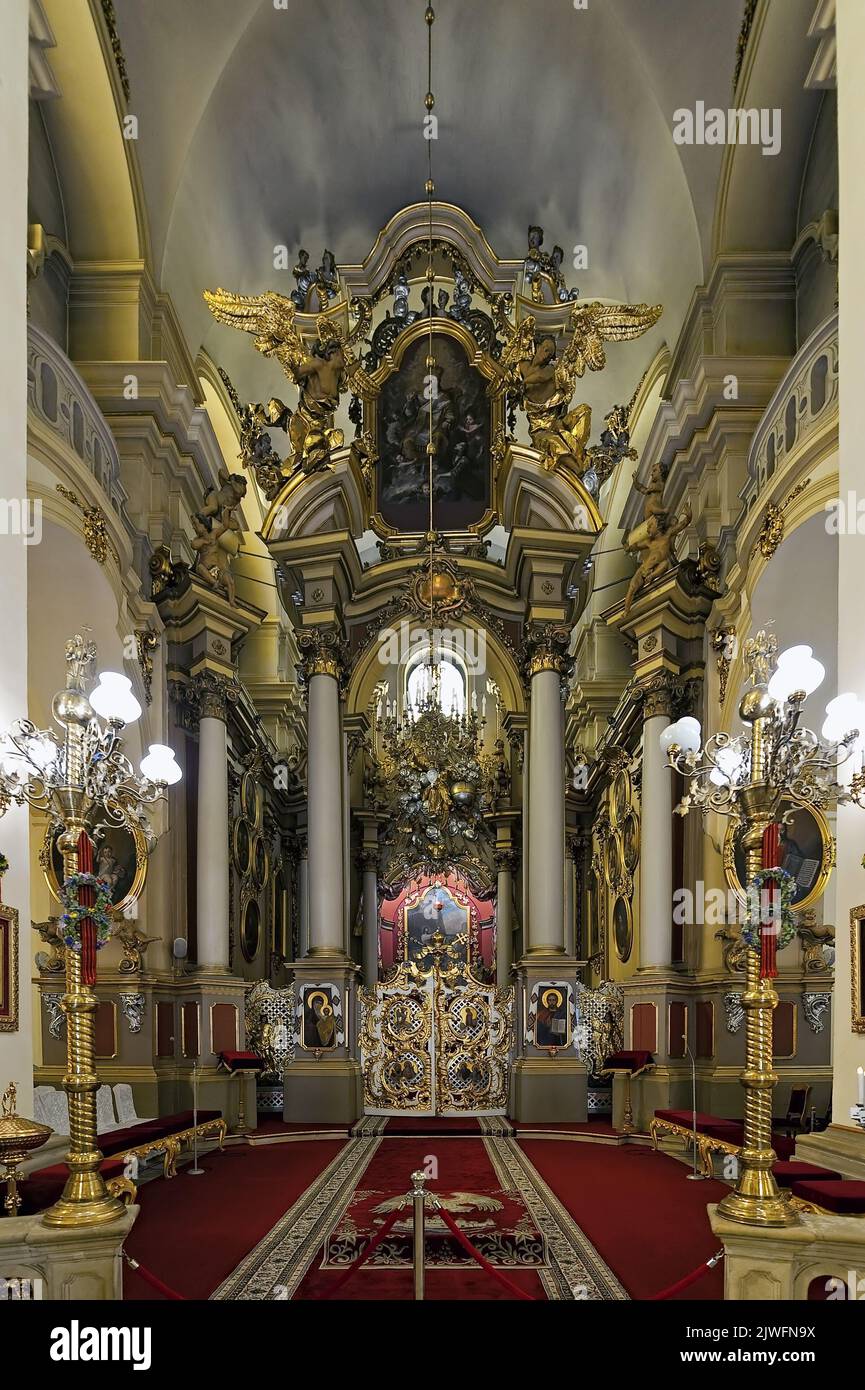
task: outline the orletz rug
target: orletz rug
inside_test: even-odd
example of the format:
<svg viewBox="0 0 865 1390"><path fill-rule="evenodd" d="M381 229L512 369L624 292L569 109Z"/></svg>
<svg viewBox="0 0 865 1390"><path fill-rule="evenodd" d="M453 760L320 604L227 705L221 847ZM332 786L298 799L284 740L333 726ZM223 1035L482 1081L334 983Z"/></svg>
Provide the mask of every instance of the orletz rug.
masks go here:
<svg viewBox="0 0 865 1390"><path fill-rule="evenodd" d="M334 1281L368 1241L381 1214L374 1209L408 1191L411 1170L419 1166L439 1174L429 1182L429 1190L455 1197L463 1209L452 1212L472 1240L498 1267L535 1272L548 1300L626 1300L624 1288L512 1139L505 1137L450 1137L443 1135L424 1138L355 1138L211 1296L221 1300L281 1300L295 1297L308 1272L317 1271L316 1285ZM401 1268L410 1258L410 1231L399 1230L392 1268ZM437 1256L427 1244L433 1267L448 1268L455 1251L442 1243ZM376 1266L374 1253L368 1272L371 1286L388 1264ZM487 1200L502 1201L502 1208L483 1208ZM363 1282L365 1266L353 1278ZM489 1218L494 1226L476 1229ZM438 1240L433 1226L431 1242Z"/></svg>

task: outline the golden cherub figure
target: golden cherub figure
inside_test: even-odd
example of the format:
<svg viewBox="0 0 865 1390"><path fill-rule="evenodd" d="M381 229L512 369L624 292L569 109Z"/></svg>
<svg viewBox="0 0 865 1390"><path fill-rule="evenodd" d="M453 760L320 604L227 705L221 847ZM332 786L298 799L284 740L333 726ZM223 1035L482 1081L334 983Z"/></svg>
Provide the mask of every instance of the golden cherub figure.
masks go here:
<svg viewBox="0 0 865 1390"><path fill-rule="evenodd" d="M634 546L642 555L642 560L630 583L625 598L624 615L628 614L637 593L673 568L676 562L673 547L674 539L690 524L692 517L690 506L686 504L685 510L679 520L665 515L651 515L645 526L645 538L634 542Z"/></svg>
<svg viewBox="0 0 865 1390"><path fill-rule="evenodd" d="M662 306L634 305L607 305L575 302L569 314L567 342L560 353L551 334L535 340L535 316L529 315L515 328L508 316L509 296L499 296L493 304L493 317L505 344L499 361L526 416L532 444L543 456L543 467L550 472L564 459L571 462L580 476L587 469L586 447L591 427L591 409L586 403L570 409L577 379L588 370L601 371L606 364L604 341L623 341L638 337L658 320Z"/></svg>
<svg viewBox="0 0 865 1390"><path fill-rule="evenodd" d="M350 382L355 390L371 387L371 383L349 345L363 335L369 322L369 309L364 301L352 301L359 318L348 338L337 323L321 314L317 320L317 340L308 348L295 323L296 308L292 300L273 291L255 296L237 295L221 289L203 295L217 321L255 335L255 348L265 356L276 357L289 380L299 389L299 404L293 412L274 398L265 410L268 425L286 428L292 450L294 467L307 474L330 467L332 451L344 444L343 432L333 424L340 397Z"/></svg>

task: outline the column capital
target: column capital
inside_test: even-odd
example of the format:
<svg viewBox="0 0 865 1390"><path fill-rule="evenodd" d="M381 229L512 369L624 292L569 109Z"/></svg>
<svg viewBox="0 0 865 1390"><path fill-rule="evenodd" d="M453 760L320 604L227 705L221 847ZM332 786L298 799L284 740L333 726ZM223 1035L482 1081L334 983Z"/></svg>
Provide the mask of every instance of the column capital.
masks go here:
<svg viewBox="0 0 865 1390"><path fill-rule="evenodd" d="M356 858L356 863L358 870L362 873L371 872L373 871L377 873L381 864L381 853L378 847L368 844L361 847Z"/></svg>
<svg viewBox="0 0 865 1390"><path fill-rule="evenodd" d="M493 851L493 856L497 872L508 872L515 875L519 867L520 855L516 848L512 846L496 846Z"/></svg>
<svg viewBox="0 0 865 1390"><path fill-rule="evenodd" d="M171 699L179 706L180 720L183 727L191 731L197 728L201 718L208 717L226 721L228 704L237 704L241 690L237 682L219 673L206 668L190 679L174 679L169 681L168 688Z"/></svg>
<svg viewBox="0 0 865 1390"><path fill-rule="evenodd" d="M347 644L337 629L322 627L310 627L296 632L299 651L299 671L307 687L312 677L319 675L333 676L342 689L347 673Z"/></svg>
<svg viewBox="0 0 865 1390"><path fill-rule="evenodd" d="M549 623L529 626L524 635L524 646L525 656L523 664L524 680L528 686L535 675L549 671L559 675L564 690L568 678L573 670L573 661L569 653L571 630L564 624Z"/></svg>
<svg viewBox="0 0 865 1390"><path fill-rule="evenodd" d="M638 697L642 703L642 722L661 715L672 718L691 712L696 706L701 684L700 680L693 677L687 678L670 671L661 671L637 687Z"/></svg>

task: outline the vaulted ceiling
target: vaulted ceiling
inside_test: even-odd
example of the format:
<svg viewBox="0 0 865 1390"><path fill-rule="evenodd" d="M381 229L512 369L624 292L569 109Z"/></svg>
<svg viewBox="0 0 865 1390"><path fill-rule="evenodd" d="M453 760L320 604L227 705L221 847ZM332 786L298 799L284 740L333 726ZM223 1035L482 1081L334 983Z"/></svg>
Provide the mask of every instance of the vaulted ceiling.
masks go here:
<svg viewBox="0 0 865 1390"><path fill-rule="evenodd" d="M361 261L383 223L400 207L423 198L426 148L420 131L426 80L425 0L287 0L287 10L261 0L115 0L118 28L128 65L157 274L174 298L192 341L202 341L250 386L250 347L210 324L200 296L205 285L221 284L246 292L283 287L273 267L273 245L307 246L314 257L327 244L341 261ZM522 254L528 222L544 224L549 242L588 247L588 269L570 276L583 293L665 303L665 320L628 366L625 381L635 381L658 339L674 339L693 288L702 279L721 158L718 147L680 148L672 142L672 112L697 100L727 105L743 8L739 0L594 0L582 11L566 0L436 0L433 79L440 135L433 151L438 197L465 206L502 257Z"/></svg>

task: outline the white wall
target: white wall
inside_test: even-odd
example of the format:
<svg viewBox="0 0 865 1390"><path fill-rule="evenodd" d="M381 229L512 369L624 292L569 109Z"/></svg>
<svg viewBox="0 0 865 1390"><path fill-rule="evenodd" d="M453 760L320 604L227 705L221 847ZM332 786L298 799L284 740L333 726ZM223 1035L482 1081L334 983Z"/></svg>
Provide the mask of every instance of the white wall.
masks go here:
<svg viewBox="0 0 865 1390"><path fill-rule="evenodd" d="M28 0L4 0L0 52L0 187L3 191L3 211L0 220L0 303L4 320L0 342L0 501L26 499L26 357L26 269L28 106ZM19 945L19 1027L16 1033L0 1033L0 1092L13 1079L18 1085L18 1113L32 1115L32 1056L30 962L31 950L29 860L27 811L15 808L0 819L0 848L11 864L2 883L3 900L18 909L20 920ZM2 605L2 659L0 663L0 730L27 712L27 550L20 536L0 533L0 601Z"/></svg>

